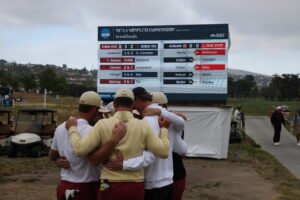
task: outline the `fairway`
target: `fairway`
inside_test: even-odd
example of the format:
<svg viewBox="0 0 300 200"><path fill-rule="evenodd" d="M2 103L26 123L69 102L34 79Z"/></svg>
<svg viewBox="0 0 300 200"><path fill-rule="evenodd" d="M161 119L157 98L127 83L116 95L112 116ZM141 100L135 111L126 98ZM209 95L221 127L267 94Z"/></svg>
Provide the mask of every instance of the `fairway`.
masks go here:
<svg viewBox="0 0 300 200"><path fill-rule="evenodd" d="M245 114L247 116L270 116L272 112L273 112L275 107L284 105L289 106L291 107L292 111L292 113L294 113L296 109L300 107L300 101L274 101L262 99L234 99L230 98L227 102L228 105L233 105L235 108L238 104L242 106L242 110Z"/></svg>

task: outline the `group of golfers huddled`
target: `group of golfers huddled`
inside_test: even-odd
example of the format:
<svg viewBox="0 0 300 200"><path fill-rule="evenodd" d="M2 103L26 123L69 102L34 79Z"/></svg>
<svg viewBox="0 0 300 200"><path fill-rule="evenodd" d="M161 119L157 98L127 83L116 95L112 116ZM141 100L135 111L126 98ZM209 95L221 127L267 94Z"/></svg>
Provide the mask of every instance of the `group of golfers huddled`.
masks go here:
<svg viewBox="0 0 300 200"><path fill-rule="evenodd" d="M184 191L186 172L181 157L187 153L187 145L183 140L183 131L187 117L180 113L169 111L167 107L168 101L166 96L160 92L149 93L142 87L137 87L132 90L125 88L121 89L116 92L114 101L105 107L98 92L89 91L82 94L79 101L78 112L75 117L71 118L57 127L49 154L50 159L56 162L61 168L60 181L57 187L57 200L64 200L137 200L181 200Z"/></svg>

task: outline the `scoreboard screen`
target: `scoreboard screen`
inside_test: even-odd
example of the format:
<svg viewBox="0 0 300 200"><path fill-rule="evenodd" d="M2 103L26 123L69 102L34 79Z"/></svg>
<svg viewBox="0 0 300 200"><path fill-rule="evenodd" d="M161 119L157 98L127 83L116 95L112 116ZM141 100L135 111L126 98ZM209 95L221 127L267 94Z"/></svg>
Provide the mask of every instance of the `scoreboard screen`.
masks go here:
<svg viewBox="0 0 300 200"><path fill-rule="evenodd" d="M230 39L229 35L228 24L214 24L212 25L177 25L155 26L118 26L98 27L98 64L97 89L103 98L112 99L115 92L121 88L132 88L140 86L146 88L147 91L154 92L160 91L166 94L170 102L226 102L227 96L227 74L228 52L230 45Z"/></svg>

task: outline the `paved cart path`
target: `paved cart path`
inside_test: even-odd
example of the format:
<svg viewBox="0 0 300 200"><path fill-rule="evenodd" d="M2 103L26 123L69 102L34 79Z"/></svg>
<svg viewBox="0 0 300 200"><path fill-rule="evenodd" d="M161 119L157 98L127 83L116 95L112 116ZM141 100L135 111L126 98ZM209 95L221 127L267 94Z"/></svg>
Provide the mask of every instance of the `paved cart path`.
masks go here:
<svg viewBox="0 0 300 200"><path fill-rule="evenodd" d="M247 135L251 137L256 143L260 145L262 149L268 152L278 159L284 166L288 169L300 180L300 146L296 146L296 138L289 133L284 127L282 127L280 143L280 146L274 146L273 141L273 128L270 122L270 117L262 117L250 116L246 118L246 129Z"/></svg>

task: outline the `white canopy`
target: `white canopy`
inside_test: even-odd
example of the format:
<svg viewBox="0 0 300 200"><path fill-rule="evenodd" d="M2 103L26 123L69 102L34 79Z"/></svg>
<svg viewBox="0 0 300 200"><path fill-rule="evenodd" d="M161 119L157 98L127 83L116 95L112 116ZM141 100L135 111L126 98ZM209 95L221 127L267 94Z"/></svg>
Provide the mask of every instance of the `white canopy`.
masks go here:
<svg viewBox="0 0 300 200"><path fill-rule="evenodd" d="M188 145L188 157L205 157L221 159L227 158L229 139L231 118L232 114L232 107L226 106L228 107L169 107L169 110L173 110L182 113L186 115L188 119L184 131L184 139Z"/></svg>

